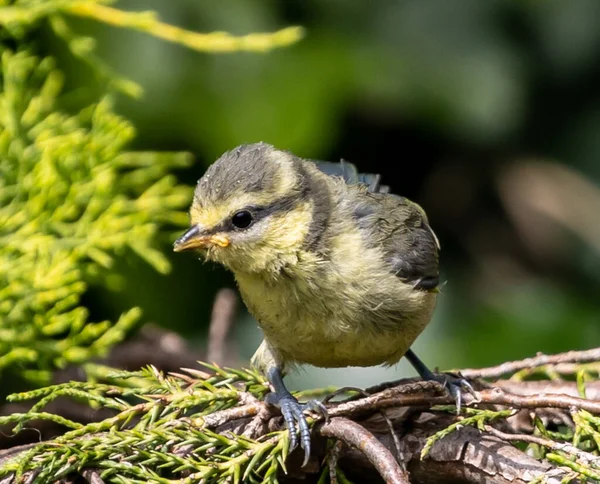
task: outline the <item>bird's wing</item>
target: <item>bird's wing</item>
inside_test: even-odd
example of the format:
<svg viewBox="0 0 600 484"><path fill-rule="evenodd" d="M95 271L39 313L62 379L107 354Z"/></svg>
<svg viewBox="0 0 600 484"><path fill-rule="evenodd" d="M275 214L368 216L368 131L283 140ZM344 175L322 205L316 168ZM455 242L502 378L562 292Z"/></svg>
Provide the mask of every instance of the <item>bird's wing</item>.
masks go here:
<svg viewBox="0 0 600 484"><path fill-rule="evenodd" d="M383 252L391 271L407 282L413 284L417 288L430 291L436 289L439 283L439 242L428 222L425 212L419 205L405 198L390 194L367 194L366 198L371 199L371 203L376 205L376 210L366 221L357 220L360 225L368 224L372 226L367 229L369 234L377 234L374 238L377 245Z"/></svg>
<svg viewBox="0 0 600 484"><path fill-rule="evenodd" d="M347 184L357 184L359 183L367 185L369 191L376 193L389 193L389 186L379 184L381 178L379 174L371 174L359 173L355 165L342 159L340 162L314 161L318 169L330 176L341 176Z"/></svg>
<svg viewBox="0 0 600 484"><path fill-rule="evenodd" d="M403 197L389 193L389 186L380 184L380 174L360 174L355 165L343 160L339 162L316 161L316 166L323 172L331 176L341 176L348 185L363 184L367 186L368 193L358 193L353 214L361 230L365 230L374 244L382 249L392 272L401 278L423 290L435 290L439 283L439 241L430 226L424 210L417 204Z"/></svg>
<svg viewBox="0 0 600 484"><path fill-rule="evenodd" d="M395 209L399 212L395 223L401 222L406 227L404 235L398 238L390 237L387 243L383 244L384 252L386 251L392 266L392 270L399 276L413 283L416 287L427 290L434 290L439 285L439 242L429 223L422 207L404 198L399 204L402 208ZM391 199L390 194L385 197Z"/></svg>
<svg viewBox="0 0 600 484"><path fill-rule="evenodd" d="M417 204L403 197L393 194L370 193L363 191L357 194L354 207L353 214L358 226L363 230L373 245L383 251L385 260L389 265L391 271L408 283L413 284L415 288L430 291L436 290L439 283L439 242L429 223L424 210Z"/></svg>

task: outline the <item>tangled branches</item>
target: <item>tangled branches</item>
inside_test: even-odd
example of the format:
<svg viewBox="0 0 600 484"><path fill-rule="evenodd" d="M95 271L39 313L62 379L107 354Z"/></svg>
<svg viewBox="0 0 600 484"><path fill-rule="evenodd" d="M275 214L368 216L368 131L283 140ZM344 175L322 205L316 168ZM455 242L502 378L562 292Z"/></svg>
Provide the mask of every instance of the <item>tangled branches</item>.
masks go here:
<svg viewBox="0 0 600 484"><path fill-rule="evenodd" d="M438 383L411 379L362 391L341 388L333 397L325 399L331 419L329 423L310 418L315 450L308 467L300 468L301 456L295 451L289 453L289 439L278 413L261 402L269 387L258 373L205 364L206 370L188 369L166 375L151 366L141 371L114 374L104 383L71 382L10 396L11 401L36 400L30 410L0 418L0 424L14 426L15 433L38 420L51 420L66 430L61 436L0 454L0 476L10 482L35 477L36 482L59 482L78 475L91 482L237 482L282 482L299 476L313 482L345 481L426 482L582 482L600 479L600 385L596 371L598 350L529 359L528 375L523 374L523 363L513 362L511 379L487 382L478 375L497 375L497 369L466 370L476 387L480 399L472 399L458 417L452 399ZM44 409L56 399L73 399L110 414L85 425ZM563 366L558 380L553 370L555 365L570 365L574 373L567 374ZM546 381L528 379L530 374L539 378L545 371Z"/></svg>

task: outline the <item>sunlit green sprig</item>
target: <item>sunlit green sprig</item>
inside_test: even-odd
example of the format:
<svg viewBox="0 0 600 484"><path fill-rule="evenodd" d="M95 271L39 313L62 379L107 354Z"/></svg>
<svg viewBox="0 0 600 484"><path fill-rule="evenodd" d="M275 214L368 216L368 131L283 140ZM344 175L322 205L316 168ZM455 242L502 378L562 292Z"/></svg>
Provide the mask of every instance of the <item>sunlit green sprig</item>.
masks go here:
<svg viewBox="0 0 600 484"><path fill-rule="evenodd" d="M428 438L421 452L421 459L426 457L435 443L459 429L466 426L474 426L483 432L485 424L491 421L499 419L504 419L509 417L516 412L512 409L496 411L490 410L483 410L472 408L464 408L463 411L470 415L463 418L452 424ZM456 413L456 407L452 406L437 406L432 409Z"/></svg>
<svg viewBox="0 0 600 484"><path fill-rule="evenodd" d="M573 438L573 446L581 447L587 443L592 446L594 451L598 454L600 453L600 418L591 414L584 410L573 411L572 414L573 421L575 424L575 432Z"/></svg>
<svg viewBox="0 0 600 484"><path fill-rule="evenodd" d="M38 400L28 412L0 418L0 425L17 423L16 432L33 419L50 420L71 429L61 436L40 444L8 461L0 469L0 477L15 473L18 477L37 469L36 482L50 482L87 468L97 469L103 478L116 482L124 482L128 479L146 482L167 482L171 479L180 479L184 482L196 482L205 479L221 482L230 479L234 482L275 482L277 472L285 469L284 461L289 447L287 431L272 432L256 440L229 432L218 433L197 423L203 421L202 416L238 406L245 392L262 399L268 388L265 379L252 370L235 370L206 365L211 370L211 374L190 370L185 374L164 375L151 366L139 372L114 375L118 379L130 377L143 383L136 387L105 383L72 382L12 395L10 401ZM114 411L113 415L101 421L84 425L44 412L44 407L59 397L66 397L89 404L100 403L103 407ZM203 376L196 379L192 374Z"/></svg>
<svg viewBox="0 0 600 484"><path fill-rule="evenodd" d="M514 381L522 381L540 379L540 378L558 381L564 380L566 377L570 378L575 377L578 382L591 375L598 377L600 374L600 363L596 362L589 362L569 365L569 369L564 367L568 365L559 366L553 365L545 365L522 369L512 374L510 379Z"/></svg>
<svg viewBox="0 0 600 484"><path fill-rule="evenodd" d="M188 221L183 209L191 197L190 188L177 186L175 176L168 174L175 168L186 166L191 162L189 154L129 152L126 147L135 134L134 126L111 111L111 101L108 97L76 114L60 111L57 104L63 77L51 58L40 59L24 51L15 51L0 49L1 74L0 82L0 373L11 366L31 371L41 384L47 381L53 368L86 361L103 354L129 332L141 315L137 307L125 313L116 323L88 321L88 310L80 305L80 299L91 279L112 266L115 255L129 248L162 273L169 271L169 261L154 245L160 226L182 226Z"/></svg>
<svg viewBox="0 0 600 484"><path fill-rule="evenodd" d="M92 37L77 34L69 26L70 17L82 17L115 27L133 30L201 52L219 53L242 52L255 52L262 53L294 44L304 37L304 29L298 26L290 26L274 32L251 33L247 35L237 36L221 31L206 33L195 32L162 22L156 11L127 11L112 7L119 0L12 0L7 6L5 2L0 2L0 26L12 36L20 39L46 19L55 35L63 40L72 54L90 66L109 87L136 98L142 96L143 88L139 84L118 74L96 54L96 40Z"/></svg>

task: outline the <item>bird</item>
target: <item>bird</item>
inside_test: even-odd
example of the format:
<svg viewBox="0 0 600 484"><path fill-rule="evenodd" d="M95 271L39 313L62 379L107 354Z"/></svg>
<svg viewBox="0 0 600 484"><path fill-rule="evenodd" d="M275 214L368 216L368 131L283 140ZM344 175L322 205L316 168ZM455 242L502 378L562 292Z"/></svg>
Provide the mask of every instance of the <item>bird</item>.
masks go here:
<svg viewBox="0 0 600 484"><path fill-rule="evenodd" d="M432 319L440 287L439 259L440 245L423 208L416 203L391 192L389 185L381 185L381 175L359 173L354 163L322 161L302 158L265 142L242 144L226 152L210 165L196 185L189 213L191 227L174 242L174 252L195 251L202 259L222 265L233 273L242 300L262 331L264 338L251 359L251 365L267 377L271 391L265 398L266 403L279 408L290 433L290 450L298 445L298 432L306 466L310 457L311 433L304 412L312 410L327 418L327 409L317 399L301 404L286 387L283 376L303 364L326 368L392 366L404 356L423 379L441 382L455 399L459 412L463 391L473 392L471 385L459 375L434 373L417 356L410 347Z"/></svg>

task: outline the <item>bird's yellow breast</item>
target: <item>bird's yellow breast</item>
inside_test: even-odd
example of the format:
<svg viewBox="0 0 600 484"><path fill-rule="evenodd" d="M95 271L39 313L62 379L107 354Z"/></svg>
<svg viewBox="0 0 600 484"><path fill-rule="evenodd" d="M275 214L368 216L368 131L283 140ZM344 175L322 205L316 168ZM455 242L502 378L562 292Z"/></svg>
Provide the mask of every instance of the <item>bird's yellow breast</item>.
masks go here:
<svg viewBox="0 0 600 484"><path fill-rule="evenodd" d="M279 364L304 363L325 367L370 366L395 363L400 359L429 321L435 302L435 294L415 290L390 272L384 265L380 254L375 250L363 248L358 239L352 241L352 234L345 233L343 239L332 241L335 257L324 262L318 260L312 253L301 253L296 266L290 268L275 279L265 278L259 274L237 273L236 278L245 303L258 322Z"/></svg>

